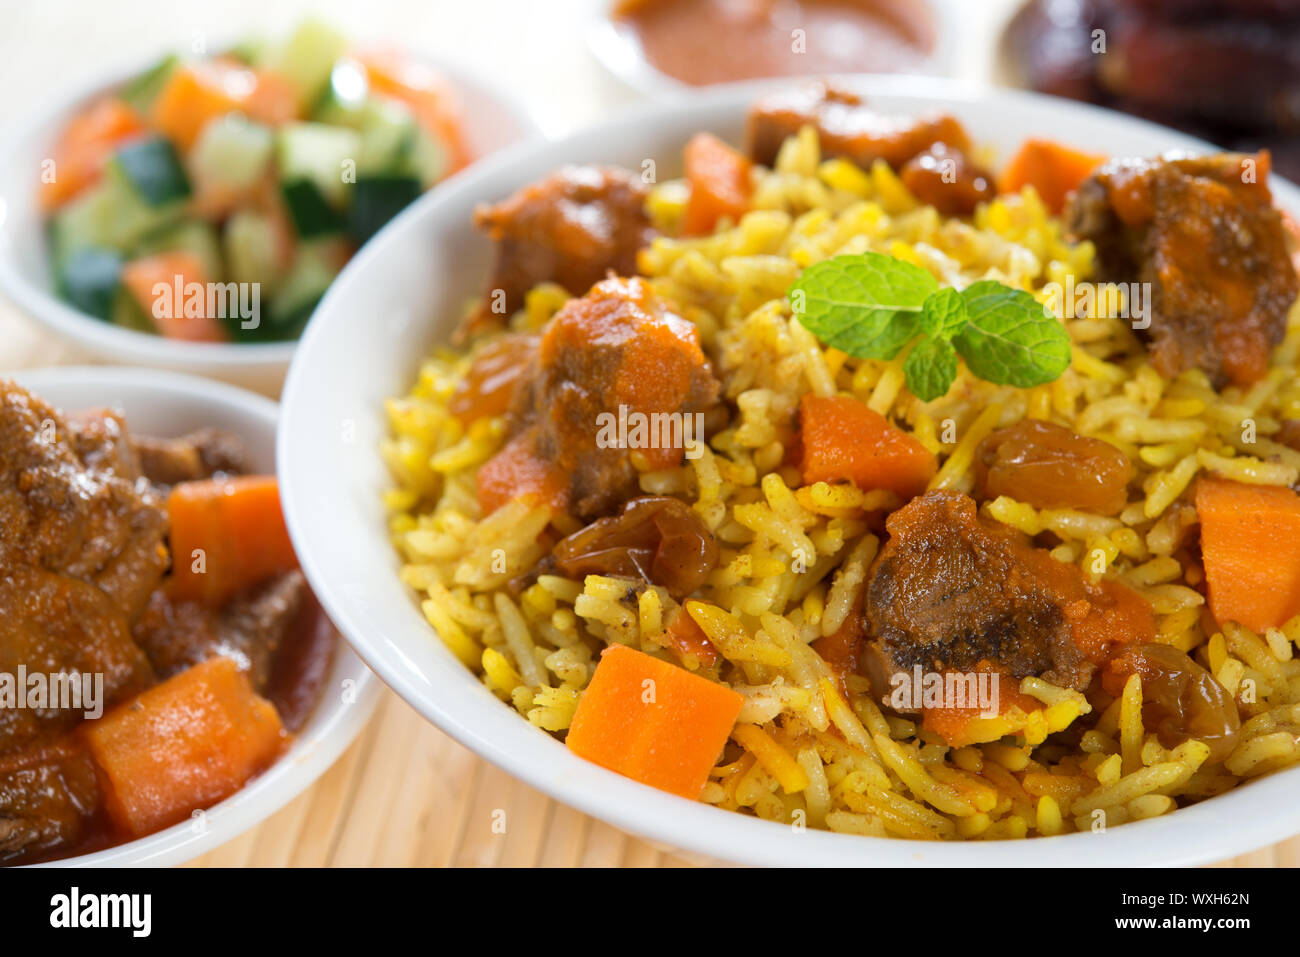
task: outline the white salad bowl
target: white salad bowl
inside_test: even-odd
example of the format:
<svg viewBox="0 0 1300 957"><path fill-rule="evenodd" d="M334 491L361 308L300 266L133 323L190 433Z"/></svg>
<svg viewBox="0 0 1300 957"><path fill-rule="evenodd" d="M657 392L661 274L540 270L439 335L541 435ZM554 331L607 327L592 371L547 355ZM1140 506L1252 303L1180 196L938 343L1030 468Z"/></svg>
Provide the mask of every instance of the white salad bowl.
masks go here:
<svg viewBox="0 0 1300 957"><path fill-rule="evenodd" d="M56 103L46 104L16 127L0 131L0 292L38 323L78 346L88 356L106 361L192 373L216 378L276 395L298 342L294 341L240 344L183 342L116 326L88 315L58 297L53 286L45 219L36 199L41 165L70 116L94 97L125 82L150 65L146 62L102 74ZM517 99L480 75L449 62L425 60L448 80L461 101L467 140L475 156L482 157L515 143L542 136L541 129ZM0 343L0 365L5 361Z"/></svg>
<svg viewBox="0 0 1300 957"><path fill-rule="evenodd" d="M1300 832L1300 769L1284 771L1166 816L1094 833L1014 841L922 842L796 830L671 796L584 761L494 697L440 642L398 574L399 562L389 539L380 493L392 484L377 449L386 433L384 399L408 392L421 357L447 340L465 301L485 288L492 258L489 242L471 223L472 210L568 163L615 163L639 170L652 158L662 178L678 174L682 146L695 131L708 130L739 143L747 108L759 92L788 85L790 80L701 89L623 113L563 140L504 151L408 209L346 267L321 303L294 359L285 387L278 448L279 472L289 528L310 581L332 618L365 661L419 712L476 753L557 800L652 841L714 859L762 865L949 865L1092 866L1188 865L1223 859ZM1172 149L1206 152L1207 144L1142 121L1074 102L1006 90L974 91L942 81L899 77L843 78L862 90L876 110L906 116L936 109L951 112L1004 160L1026 137L1044 137L1110 155L1149 155ZM1275 200L1300 215L1300 190L1275 179Z"/></svg>
<svg viewBox="0 0 1300 957"><path fill-rule="evenodd" d="M331 669L316 708L287 751L277 762L231 797L207 810L202 816L115 847L53 862L49 866L164 866L180 864L232 840L279 810L323 774L362 730L378 702L381 685L348 645L339 639ZM122 411L131 430L160 437L176 437L203 427L223 428L243 437L254 468L267 473L274 472L277 406L269 399L223 384L172 373L140 369L96 367L67 367L6 373L0 370L0 378L10 378L65 412L108 406Z"/></svg>

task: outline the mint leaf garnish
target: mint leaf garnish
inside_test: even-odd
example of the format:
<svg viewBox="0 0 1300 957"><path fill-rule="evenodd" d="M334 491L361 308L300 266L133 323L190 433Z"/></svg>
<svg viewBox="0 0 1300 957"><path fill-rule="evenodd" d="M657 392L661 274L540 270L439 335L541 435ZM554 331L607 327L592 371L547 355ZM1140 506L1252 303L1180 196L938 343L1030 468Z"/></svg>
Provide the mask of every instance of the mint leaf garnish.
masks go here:
<svg viewBox="0 0 1300 957"><path fill-rule="evenodd" d="M1026 388L1056 380L1070 364L1071 344L1063 325L1032 295L994 280L979 281L962 291L940 285L929 272L909 262L871 252L838 256L809 267L791 286L788 293L796 318L823 343L858 358L891 359L911 340L921 337L902 364L908 390L925 402L946 394L956 377L959 354L973 374L996 384Z"/></svg>
<svg viewBox="0 0 1300 957"><path fill-rule="evenodd" d="M974 374L993 383L1026 388L1052 381L1059 377L1070 364L1071 344L1064 326L1032 295L991 280L985 280L973 284L960 294L966 305L967 325L953 338L953 344Z"/></svg>
<svg viewBox="0 0 1300 957"><path fill-rule="evenodd" d="M904 361L903 370L907 387L917 398L927 402L946 394L956 377L958 366L957 356L953 347L946 339L925 337L917 344Z"/></svg>
<svg viewBox="0 0 1300 957"><path fill-rule="evenodd" d="M808 267L791 287L789 294L796 316L802 325L826 344L858 358L891 359L918 333L921 309L928 297L939 289L938 282L925 269L892 257L869 252L858 255L837 256Z"/></svg>
<svg viewBox="0 0 1300 957"><path fill-rule="evenodd" d="M936 339L949 340L966 326L968 317L965 301L956 289L945 286L929 296L923 305L920 321L921 330L928 336Z"/></svg>

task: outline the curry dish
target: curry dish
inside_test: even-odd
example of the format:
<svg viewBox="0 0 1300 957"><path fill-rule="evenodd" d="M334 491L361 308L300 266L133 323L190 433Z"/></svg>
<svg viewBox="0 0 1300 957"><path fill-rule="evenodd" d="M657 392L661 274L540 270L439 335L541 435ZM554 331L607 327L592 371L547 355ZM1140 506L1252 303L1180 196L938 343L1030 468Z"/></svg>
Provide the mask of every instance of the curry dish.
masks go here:
<svg viewBox="0 0 1300 957"><path fill-rule="evenodd" d="M1036 139L998 165L953 116L882 116L850 91L820 84L772 94L753 105L743 150L703 132L684 145L684 178L654 184L618 167L567 167L479 210L475 220L497 247L496 268L450 346L425 360L409 394L389 401L390 528L404 577L438 637L499 698L582 757L658 789L764 819L865 835L920 839L1009 838L1088 831L1169 813L1300 760L1300 397L1295 224L1273 205L1267 153L1111 158Z"/></svg>
<svg viewBox="0 0 1300 957"><path fill-rule="evenodd" d="M209 429L171 440L132 434L120 414L103 408L66 416L13 382L0 380L0 702L0 863L28 863L92 851L154 832L224 800L276 760L313 710L332 658L335 634L308 590L285 532L274 477L248 475L245 449L238 435Z"/></svg>

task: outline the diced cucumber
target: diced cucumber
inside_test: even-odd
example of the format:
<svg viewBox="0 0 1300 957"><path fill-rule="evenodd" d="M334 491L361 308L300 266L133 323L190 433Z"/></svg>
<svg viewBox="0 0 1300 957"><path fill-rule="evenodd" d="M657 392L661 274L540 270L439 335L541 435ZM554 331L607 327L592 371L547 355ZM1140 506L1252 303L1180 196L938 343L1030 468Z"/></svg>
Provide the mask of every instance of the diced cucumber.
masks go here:
<svg viewBox="0 0 1300 957"><path fill-rule="evenodd" d="M144 256L167 252L189 252L197 258L202 266L205 280L211 282L223 282L225 273L220 241L216 229L208 223L191 219L145 237L134 254Z"/></svg>
<svg viewBox="0 0 1300 957"><path fill-rule="evenodd" d="M317 123L293 123L285 126L278 132L276 150L280 179L284 185L305 181L313 183L328 202L340 209L346 205L350 183L346 175L350 172L355 173L355 163L360 152L361 136L354 130Z"/></svg>
<svg viewBox="0 0 1300 957"><path fill-rule="evenodd" d="M241 114L233 113L223 119L206 125L194 147L189 160L191 169L196 180L206 185L213 184L234 190L243 190L254 186L265 173L272 156L274 137L270 128L246 118Z"/></svg>
<svg viewBox="0 0 1300 957"><path fill-rule="evenodd" d="M264 66L271 51L271 46L264 36L249 36L239 41L226 51L226 55L239 62L249 66Z"/></svg>
<svg viewBox="0 0 1300 957"><path fill-rule="evenodd" d="M121 98L142 114L148 114L155 99L181 61L179 57L170 53L148 70L138 75L124 85L120 92Z"/></svg>
<svg viewBox="0 0 1300 957"><path fill-rule="evenodd" d="M259 283L261 296L265 300L274 294L282 278L279 262L278 241L270 217L248 210L240 210L230 217L224 228L223 248L229 279L236 282Z"/></svg>
<svg viewBox="0 0 1300 957"><path fill-rule="evenodd" d="M190 196L189 182L173 146L164 137L151 137L129 143L118 149L109 162L109 169L126 181L148 205L155 208Z"/></svg>
<svg viewBox="0 0 1300 957"><path fill-rule="evenodd" d="M404 161L404 170L417 177L424 189L432 186L444 177L447 167L447 151L443 144L417 125Z"/></svg>
<svg viewBox="0 0 1300 957"><path fill-rule="evenodd" d="M293 183L284 183L281 188L282 195L298 236L303 239L308 239L337 234L343 230L345 223L344 215L330 204L317 186L309 180L300 180Z"/></svg>
<svg viewBox="0 0 1300 957"><path fill-rule="evenodd" d="M103 180L80 195L56 214L51 225L53 250L56 263L64 260L78 250L89 247L99 247L126 254L143 237L179 222L184 210L184 203L176 202L156 207L146 204L130 186L110 170Z"/></svg>
<svg viewBox="0 0 1300 957"><path fill-rule="evenodd" d="M158 329L151 317L125 287L119 287L113 298L109 319L115 325L141 332L157 333Z"/></svg>
<svg viewBox="0 0 1300 957"><path fill-rule="evenodd" d="M84 247L71 254L61 265L58 271L58 286L61 296L75 307L88 314L104 320L111 318L115 296L119 289L123 264L123 257L114 250L92 247Z"/></svg>
<svg viewBox="0 0 1300 957"><path fill-rule="evenodd" d="M334 28L317 20L310 19L303 22L279 51L268 56L268 64L292 83L298 93L300 105L308 106L315 104L329 79L334 64L345 52L348 46L347 38Z"/></svg>
<svg viewBox="0 0 1300 957"><path fill-rule="evenodd" d="M348 232L362 245L390 220L421 195L423 189L419 180L412 176L396 175L358 178L354 191L353 201L348 214Z"/></svg>
<svg viewBox="0 0 1300 957"><path fill-rule="evenodd" d="M269 323L265 317L257 337L264 339L293 339L299 336L320 299L339 272L340 264L345 258L336 239L301 244L294 262L280 289L270 302Z"/></svg>
<svg viewBox="0 0 1300 957"><path fill-rule="evenodd" d="M368 78L361 64L349 57L342 57L334 64L327 84L312 111L311 118L317 122L356 128L360 128L361 113L368 101Z"/></svg>
<svg viewBox="0 0 1300 957"><path fill-rule="evenodd" d="M357 166L358 175L389 175L405 172L405 164L418 131L414 118L408 109L396 102L371 99L360 112L358 118L361 135L361 146Z"/></svg>

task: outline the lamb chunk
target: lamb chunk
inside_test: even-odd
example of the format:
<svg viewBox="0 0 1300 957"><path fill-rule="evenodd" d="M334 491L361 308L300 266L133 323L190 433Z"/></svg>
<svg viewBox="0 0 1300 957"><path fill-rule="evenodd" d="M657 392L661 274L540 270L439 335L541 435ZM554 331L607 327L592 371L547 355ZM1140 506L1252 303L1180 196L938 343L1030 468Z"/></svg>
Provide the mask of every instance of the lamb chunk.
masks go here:
<svg viewBox="0 0 1300 957"><path fill-rule="evenodd" d="M1107 164L1081 185L1065 216L1074 235L1096 243L1103 280L1150 283L1152 293L1150 329L1145 331L1155 369L1168 379L1192 367L1203 370L1217 387L1228 382L1247 386L1265 375L1271 351L1284 335L1287 314L1300 289L1280 214L1272 205L1267 182L1270 156L1223 153L1205 157L1168 156L1151 160L1118 160Z"/></svg>
<svg viewBox="0 0 1300 957"><path fill-rule="evenodd" d="M687 417L715 408L721 388L702 349L697 328L670 310L642 279L611 278L597 284L586 296L570 301L548 324L530 368L516 386L509 415L512 437L505 449L479 469L479 501L486 512L512 498L530 493L587 521L609 513L640 492L628 447L601 441L603 416L678 414L681 428L664 443L661 430L639 450L653 468L669 468L681 462Z"/></svg>
<svg viewBox="0 0 1300 957"><path fill-rule="evenodd" d="M966 152L971 146L969 136L958 120L945 114L916 117L892 117L879 114L869 108L862 97L850 90L825 83L819 83L775 92L761 99L751 108L747 126L748 151L753 161L772 167L783 143L806 125L814 126L818 132L823 156L844 158L867 170L876 159L882 159L896 170L937 142Z"/></svg>
<svg viewBox="0 0 1300 957"><path fill-rule="evenodd" d="M307 596L306 580L300 571L293 571L274 579L251 591L237 596L217 611L195 602L173 602L162 592L155 593L134 632L136 639L147 655L160 679L165 679L218 654L233 658L248 675L256 691L263 693L268 686L277 655Z"/></svg>
<svg viewBox="0 0 1300 957"><path fill-rule="evenodd" d="M0 864L29 862L40 857L41 853L72 846L85 839L86 831L100 804L98 783L94 765L86 751L69 738L53 746L35 748L0 756Z"/></svg>
<svg viewBox="0 0 1300 957"><path fill-rule="evenodd" d="M892 672L904 672L919 664L925 669L974 671L981 661L997 662L1018 679L1034 675L1060 686L1082 690L1096 670L1074 643L1056 570L1043 563L1056 561L1037 552L1000 527L989 527L978 520L974 502L964 494L931 490L891 515L886 523L891 536L872 569L867 586L865 609L870 632Z"/></svg>
<svg viewBox="0 0 1300 957"><path fill-rule="evenodd" d="M249 469L246 451L239 436L220 429L204 428L175 439L136 435L132 439L142 474L157 486L170 486L183 482L207 479L219 473L237 475L246 473Z"/></svg>
<svg viewBox="0 0 1300 957"><path fill-rule="evenodd" d="M523 188L498 204L478 208L474 221L497 244L497 261L483 307L472 317L465 332L472 333L500 321L523 306L526 293L537 284L551 280L575 295L582 295L610 272L626 275L635 273L637 252L649 243L653 233L644 205L648 189L638 176L624 169L595 166L568 166ZM504 298L504 312L494 308L494 295L498 289Z"/></svg>
<svg viewBox="0 0 1300 957"><path fill-rule="evenodd" d="M0 381L0 568L14 564L32 565L95 585L108 595L129 621L139 613L167 567L165 512L154 490L133 469L132 456L123 443L120 419L101 415L70 425L57 411L13 382Z"/></svg>

